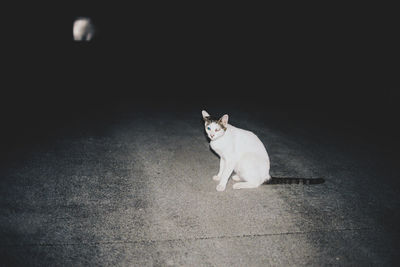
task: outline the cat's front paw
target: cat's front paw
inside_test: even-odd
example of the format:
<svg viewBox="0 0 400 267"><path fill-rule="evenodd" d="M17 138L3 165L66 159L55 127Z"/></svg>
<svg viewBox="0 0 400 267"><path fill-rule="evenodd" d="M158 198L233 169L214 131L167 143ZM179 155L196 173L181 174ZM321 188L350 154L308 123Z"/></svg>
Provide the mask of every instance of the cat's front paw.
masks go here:
<svg viewBox="0 0 400 267"><path fill-rule="evenodd" d="M220 192L225 190L226 186L227 185L224 185L218 184L216 188L217 191L221 191Z"/></svg>
<svg viewBox="0 0 400 267"><path fill-rule="evenodd" d="M213 178L213 180L218 181L222 178L221 177L217 175L214 175Z"/></svg>

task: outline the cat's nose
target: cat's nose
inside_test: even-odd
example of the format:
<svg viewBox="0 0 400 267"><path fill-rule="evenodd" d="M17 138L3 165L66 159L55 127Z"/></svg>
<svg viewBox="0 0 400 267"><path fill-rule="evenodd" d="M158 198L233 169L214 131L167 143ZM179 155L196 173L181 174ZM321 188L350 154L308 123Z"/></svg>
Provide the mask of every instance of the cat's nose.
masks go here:
<svg viewBox="0 0 400 267"><path fill-rule="evenodd" d="M210 137L213 138L214 136L214 134L210 134Z"/></svg>

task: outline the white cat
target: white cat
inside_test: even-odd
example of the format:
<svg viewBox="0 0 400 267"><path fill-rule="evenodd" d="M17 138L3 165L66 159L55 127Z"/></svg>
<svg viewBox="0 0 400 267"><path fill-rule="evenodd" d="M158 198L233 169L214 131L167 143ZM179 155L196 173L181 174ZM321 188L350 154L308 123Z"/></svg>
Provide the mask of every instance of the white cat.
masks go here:
<svg viewBox="0 0 400 267"><path fill-rule="evenodd" d="M251 188L255 188L272 178L269 173L270 167L270 160L266 148L257 136L252 132L238 128L228 124L228 115L225 115L218 119L211 117L207 112L203 110L202 115L205 122L205 130L210 140L210 146L220 157L220 166L218 174L212 178L220 183L216 187L216 191L224 191L228 180L232 172L236 172L232 179L238 182L233 185L233 189Z"/></svg>

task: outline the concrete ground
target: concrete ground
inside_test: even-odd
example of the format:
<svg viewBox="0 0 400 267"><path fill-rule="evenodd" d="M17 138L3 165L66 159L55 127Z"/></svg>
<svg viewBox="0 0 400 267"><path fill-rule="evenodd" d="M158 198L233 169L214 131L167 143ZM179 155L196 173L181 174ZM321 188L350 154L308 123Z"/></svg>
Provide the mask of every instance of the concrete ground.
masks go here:
<svg viewBox="0 0 400 267"><path fill-rule="evenodd" d="M0 253L2 265L7 266L328 266L394 266L399 264L399 190L397 185L398 169L390 151L346 128L333 129L311 120L307 121L297 111L287 112L281 109L260 110L225 104L223 105L189 105L181 107L141 105L133 108L126 105L119 106L109 115L92 116L48 129L39 141L33 141L12 150L2 161L0 185ZM326 183L319 185L265 185L253 190L233 190L230 180L225 192L217 192L212 177L218 170L218 158L211 152L204 134L200 111L204 108L212 115L230 114L230 124L255 132L265 144L271 159L271 172L272 176L325 177Z"/></svg>

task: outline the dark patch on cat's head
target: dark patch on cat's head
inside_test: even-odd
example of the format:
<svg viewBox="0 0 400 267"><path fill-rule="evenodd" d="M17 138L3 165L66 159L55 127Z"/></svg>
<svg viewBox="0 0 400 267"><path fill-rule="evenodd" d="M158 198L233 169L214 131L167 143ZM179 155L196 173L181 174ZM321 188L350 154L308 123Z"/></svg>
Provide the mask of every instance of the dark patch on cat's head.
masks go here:
<svg viewBox="0 0 400 267"><path fill-rule="evenodd" d="M226 128L223 124L222 122L222 118L218 118L211 116L206 116L208 117L204 117L204 120L206 124L206 126L214 122L215 123L219 124L224 131L226 130Z"/></svg>
<svg viewBox="0 0 400 267"><path fill-rule="evenodd" d="M211 124L209 123L215 122L217 123L219 119L213 116L206 116L208 117L204 117L204 122L205 120L206 124Z"/></svg>

